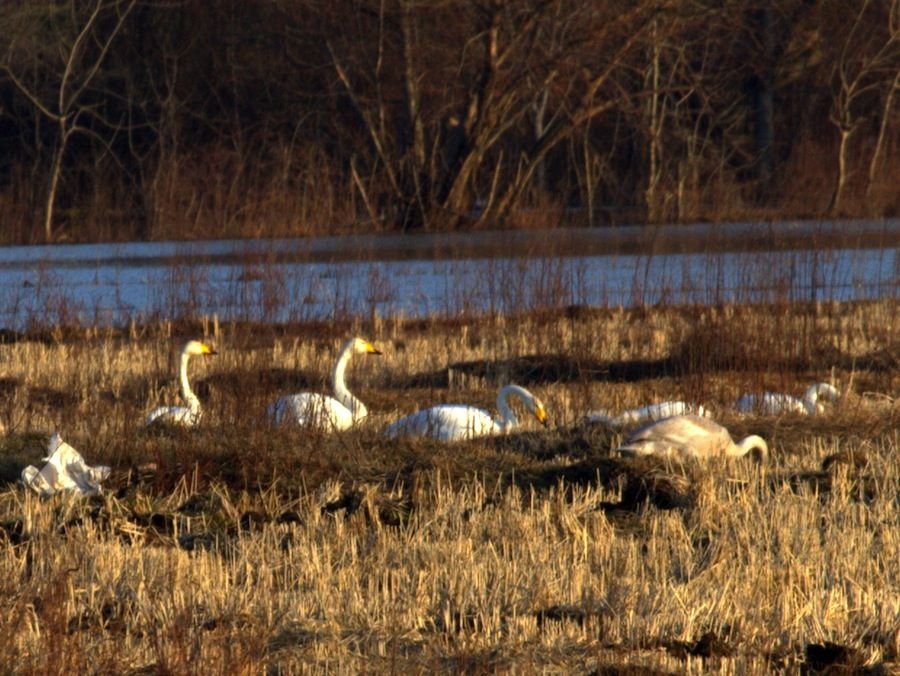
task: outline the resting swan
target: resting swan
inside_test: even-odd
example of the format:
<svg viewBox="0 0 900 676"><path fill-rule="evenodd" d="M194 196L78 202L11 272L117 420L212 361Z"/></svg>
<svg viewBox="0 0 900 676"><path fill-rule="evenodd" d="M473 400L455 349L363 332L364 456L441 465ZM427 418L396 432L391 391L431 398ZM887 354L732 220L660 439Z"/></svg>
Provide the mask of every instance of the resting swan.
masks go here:
<svg viewBox="0 0 900 676"><path fill-rule="evenodd" d="M471 406L456 404L439 405L413 413L398 420L388 426L383 434L391 439L399 436L426 437L442 441L452 441L507 433L518 425L518 420L509 405L509 396L517 396L529 411L542 425L547 426L546 412L540 400L524 388L511 384L500 389L495 403L500 413L500 419L496 418L487 411Z"/></svg>
<svg viewBox="0 0 900 676"><path fill-rule="evenodd" d="M191 388L188 378L187 367L191 356L210 355L216 355L217 351L197 340L191 340L183 348L180 358L179 376L182 396L188 406L158 407L150 412L146 419L145 425L161 423L185 426L196 426L199 422L202 414L200 401Z"/></svg>
<svg viewBox="0 0 900 676"><path fill-rule="evenodd" d="M745 394L736 401L735 408L742 413L755 413L767 416L774 416L785 414L815 415L824 413L825 409L818 399L834 401L840 397L839 391L833 386L827 383L821 382L810 386L806 391L802 399L781 393L766 392L761 395Z"/></svg>
<svg viewBox="0 0 900 676"><path fill-rule="evenodd" d="M699 460L704 460L715 456L741 457L756 449L764 460L768 459L768 447L764 439L755 435L749 436L735 444L726 428L707 418L694 415L680 415L653 422L633 432L617 450L620 454L628 456L651 455L674 456Z"/></svg>
<svg viewBox="0 0 900 676"><path fill-rule="evenodd" d="M622 428L634 424L663 419L677 415L694 414L706 417L708 413L703 406L679 401L664 401L625 411L616 416L604 410L594 411L585 416L585 422L592 424L602 424L614 428Z"/></svg>
<svg viewBox="0 0 900 676"><path fill-rule="evenodd" d="M268 415L275 425L292 424L307 425L330 431L348 429L366 417L368 412L364 404L349 391L345 383L344 375L347 365L353 354L383 354L369 342L357 337L348 341L344 346L333 369L332 378L334 397L322 394L306 392L280 397L268 407Z"/></svg>

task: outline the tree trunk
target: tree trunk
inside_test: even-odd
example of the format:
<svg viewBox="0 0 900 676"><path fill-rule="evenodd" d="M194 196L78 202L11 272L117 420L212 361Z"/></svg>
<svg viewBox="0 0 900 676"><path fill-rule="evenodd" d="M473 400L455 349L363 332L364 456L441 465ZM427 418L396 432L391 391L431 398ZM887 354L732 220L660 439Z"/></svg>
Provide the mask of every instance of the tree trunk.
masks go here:
<svg viewBox="0 0 900 676"><path fill-rule="evenodd" d="M46 198L44 224L44 235L46 243L51 243L53 234L53 221L56 197L62 165L62 161L66 146L68 137L63 121L61 120L60 138L52 160L49 185Z"/></svg>
<svg viewBox="0 0 900 676"><path fill-rule="evenodd" d="M838 156L838 175L837 182L829 210L832 216L840 216L843 205L843 198L848 176L847 162L847 156L849 148L849 143L854 128L849 126L840 128L840 140Z"/></svg>
<svg viewBox="0 0 900 676"><path fill-rule="evenodd" d="M900 89L900 70L898 70L891 84L883 109L881 122L877 139L868 170L868 181L866 189L867 202L878 170L879 161L882 155L891 117L895 95Z"/></svg>
<svg viewBox="0 0 900 676"><path fill-rule="evenodd" d="M753 87L754 119L754 137L758 166L757 176L758 180L760 201L764 202L768 199L771 189L774 171L774 94L773 71L775 56L775 29L772 8L766 7L759 10L759 28L761 35L762 55L760 72L754 79Z"/></svg>

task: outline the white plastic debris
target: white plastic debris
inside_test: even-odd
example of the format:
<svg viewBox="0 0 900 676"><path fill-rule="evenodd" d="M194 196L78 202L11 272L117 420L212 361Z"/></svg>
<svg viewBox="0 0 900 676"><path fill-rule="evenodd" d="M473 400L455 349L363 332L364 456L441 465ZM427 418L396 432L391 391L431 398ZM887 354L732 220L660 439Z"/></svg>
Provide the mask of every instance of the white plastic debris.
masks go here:
<svg viewBox="0 0 900 676"><path fill-rule="evenodd" d="M43 459L48 463L40 470L33 466L29 466L24 469L21 476L24 484L43 496L49 496L62 491L71 491L84 496L100 494L101 490L100 483L109 476L111 469L105 466L90 467L85 462L81 455L71 446L62 440L58 432L50 438L48 446L48 457Z"/></svg>

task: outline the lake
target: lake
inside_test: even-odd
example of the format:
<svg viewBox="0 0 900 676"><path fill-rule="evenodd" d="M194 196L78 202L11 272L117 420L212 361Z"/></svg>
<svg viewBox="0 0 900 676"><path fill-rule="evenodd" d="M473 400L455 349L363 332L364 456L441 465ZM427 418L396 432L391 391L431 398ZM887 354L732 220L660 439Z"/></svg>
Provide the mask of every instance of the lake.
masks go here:
<svg viewBox="0 0 900 676"><path fill-rule="evenodd" d="M0 247L0 326L11 329L74 323L106 325L217 314L222 321L236 319L271 322L380 316L423 317L433 315L452 316L581 305L601 307L876 299L897 297L900 280L900 220L820 222L605 228L601 229L357 236L338 238Z"/></svg>

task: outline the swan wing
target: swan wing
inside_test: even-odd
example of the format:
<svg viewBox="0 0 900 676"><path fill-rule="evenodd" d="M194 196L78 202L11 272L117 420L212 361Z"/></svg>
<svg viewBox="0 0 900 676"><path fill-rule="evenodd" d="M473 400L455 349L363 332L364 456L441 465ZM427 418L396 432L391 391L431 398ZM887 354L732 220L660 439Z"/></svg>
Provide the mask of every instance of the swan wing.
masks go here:
<svg viewBox="0 0 900 676"><path fill-rule="evenodd" d="M793 396L781 393L767 393L763 394L762 411L767 415L777 415L785 413L789 413L808 414L807 407L804 402Z"/></svg>
<svg viewBox="0 0 900 676"><path fill-rule="evenodd" d="M354 420L352 413L348 408L332 397L316 393L300 393L281 397L270 405L268 411L269 416L275 425L294 424L304 426L310 426L329 431L338 430L345 430L353 426Z"/></svg>
<svg viewBox="0 0 900 676"><path fill-rule="evenodd" d="M804 402L790 395L779 393L766 392L759 396L752 394L745 394L737 400L735 407L739 412L750 414L756 413L766 416L775 416L787 413L793 413L804 414L808 413L807 407Z"/></svg>
<svg viewBox="0 0 900 676"><path fill-rule="evenodd" d="M598 409L585 415L584 421L589 424L598 424L613 427L618 426L618 419L605 409Z"/></svg>
<svg viewBox="0 0 900 676"><path fill-rule="evenodd" d="M755 395L748 394L744 394L737 399L734 406L737 411L745 414L749 414L754 412L756 405L756 399Z"/></svg>
<svg viewBox="0 0 900 676"><path fill-rule="evenodd" d="M192 411L189 407L169 406L163 406L152 410L147 416L145 422L145 426L149 426L155 424L165 424L185 426L195 426L199 423L200 417L200 411Z"/></svg>
<svg viewBox="0 0 900 676"><path fill-rule="evenodd" d="M629 410L620 415L619 418L628 423L634 423L648 421L654 421L675 416L699 413L702 408L682 401L665 401L651 404L638 408Z"/></svg>
<svg viewBox="0 0 900 676"><path fill-rule="evenodd" d="M391 438L402 436L425 437L443 441L451 441L467 439L499 433L502 429L495 419L486 411L474 407L462 405L439 405L408 415L386 427L385 435Z"/></svg>
<svg viewBox="0 0 900 676"><path fill-rule="evenodd" d="M603 410L594 411L586 416L585 421L589 423L598 423L617 428L644 422L660 420L665 418L679 415L694 414L702 416L708 415L705 409L701 406L680 401L664 401L625 411L616 417Z"/></svg>

